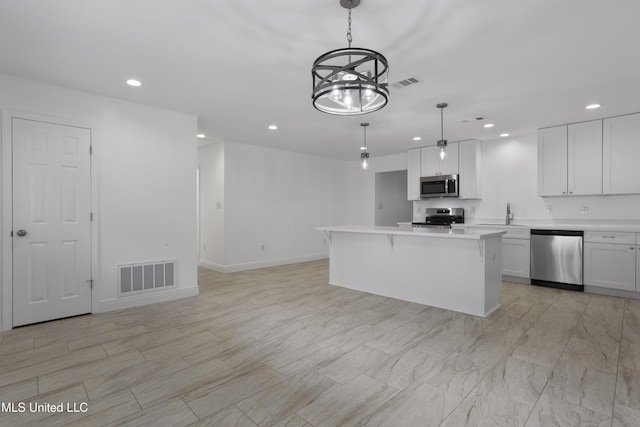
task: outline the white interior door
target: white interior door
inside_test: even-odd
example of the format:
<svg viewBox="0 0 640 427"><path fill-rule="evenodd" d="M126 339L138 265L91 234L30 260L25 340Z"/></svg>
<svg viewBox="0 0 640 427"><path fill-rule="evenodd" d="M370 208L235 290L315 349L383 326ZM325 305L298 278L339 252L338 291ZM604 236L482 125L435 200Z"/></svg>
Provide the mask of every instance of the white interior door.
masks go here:
<svg viewBox="0 0 640 427"><path fill-rule="evenodd" d="M91 312L91 271L90 188L90 130L81 128L16 118L12 118L13 179L13 327Z"/></svg>

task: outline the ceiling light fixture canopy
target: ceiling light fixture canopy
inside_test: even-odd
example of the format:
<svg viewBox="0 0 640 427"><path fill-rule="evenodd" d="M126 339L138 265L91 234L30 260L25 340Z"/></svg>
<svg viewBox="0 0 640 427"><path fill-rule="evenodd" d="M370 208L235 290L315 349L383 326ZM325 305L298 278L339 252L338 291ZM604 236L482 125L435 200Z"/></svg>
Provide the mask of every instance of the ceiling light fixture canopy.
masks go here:
<svg viewBox="0 0 640 427"><path fill-rule="evenodd" d="M370 155L367 150L366 137L366 129L369 125L369 123L360 123L361 127L363 127L364 135L364 143L360 150L362 150L360 155L361 159L361 166L362 170L368 170L369 166L368 160L370 156Z"/></svg>
<svg viewBox="0 0 640 427"><path fill-rule="evenodd" d="M314 61L312 69L313 89L312 95L313 105L316 109L325 113L337 115L356 115L369 113L383 108L389 100L388 79L389 69L387 59L381 54L373 50L362 48L352 48L351 19L351 11L360 4L360 0L339 0L342 7L348 8L348 29L347 34L348 48L339 49L328 52L320 56Z"/></svg>
<svg viewBox="0 0 640 427"><path fill-rule="evenodd" d="M437 146L439 149L439 156L441 161L443 161L447 158L447 154L446 150L447 146L447 140L444 139L443 134L443 109L449 105L446 103L440 103L435 106L440 109L441 113L441 139L437 141Z"/></svg>

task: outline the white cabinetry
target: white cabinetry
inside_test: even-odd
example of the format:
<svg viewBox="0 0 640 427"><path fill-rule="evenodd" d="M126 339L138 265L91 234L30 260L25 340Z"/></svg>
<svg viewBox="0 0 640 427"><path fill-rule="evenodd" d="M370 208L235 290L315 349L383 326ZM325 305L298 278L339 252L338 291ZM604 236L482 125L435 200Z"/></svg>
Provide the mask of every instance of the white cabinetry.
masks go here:
<svg viewBox="0 0 640 427"><path fill-rule="evenodd" d="M602 120L592 121L568 125L568 137L567 192L571 195L590 195L602 193Z"/></svg>
<svg viewBox="0 0 640 427"><path fill-rule="evenodd" d="M421 149L419 148L408 150L407 157L408 161L407 168L407 192L408 200L412 201L416 200L420 200L420 187L421 167Z"/></svg>
<svg viewBox="0 0 640 427"><path fill-rule="evenodd" d="M459 155L459 199L480 199L482 195L481 164L481 142L476 140L463 141L458 143Z"/></svg>
<svg viewBox="0 0 640 427"><path fill-rule="evenodd" d="M507 231L503 236L502 241L503 263L502 275L530 279L530 229L519 227L505 227L498 230Z"/></svg>
<svg viewBox="0 0 640 427"><path fill-rule="evenodd" d="M530 279L530 229L525 227L513 226L508 226L502 227L498 226L468 225L454 225L453 228L461 228L469 230L489 230L506 231L502 236L502 253L503 257L502 264L502 274L513 278L521 278L528 283ZM507 277L503 280L509 280L509 277Z"/></svg>
<svg viewBox="0 0 640 427"><path fill-rule="evenodd" d="M603 141L603 193L608 194L619 194L640 193L640 169L637 164L640 157L640 113L629 115L611 118L604 120Z"/></svg>
<svg viewBox="0 0 640 427"><path fill-rule="evenodd" d="M593 286L620 290L631 291L636 291L636 262L637 254L635 233L605 232L585 232L584 239L584 285Z"/></svg>
<svg viewBox="0 0 640 427"><path fill-rule="evenodd" d="M602 194L602 120L586 122L543 129L538 130L538 196L584 195Z"/></svg>
<svg viewBox="0 0 640 427"><path fill-rule="evenodd" d="M550 196L567 195L567 125L538 130L538 196Z"/></svg>
<svg viewBox="0 0 640 427"><path fill-rule="evenodd" d="M431 176L440 175L459 174L459 154L458 143L449 143L447 147L447 156L445 160L441 161L439 156L440 152L439 148L436 146L421 147L421 176Z"/></svg>

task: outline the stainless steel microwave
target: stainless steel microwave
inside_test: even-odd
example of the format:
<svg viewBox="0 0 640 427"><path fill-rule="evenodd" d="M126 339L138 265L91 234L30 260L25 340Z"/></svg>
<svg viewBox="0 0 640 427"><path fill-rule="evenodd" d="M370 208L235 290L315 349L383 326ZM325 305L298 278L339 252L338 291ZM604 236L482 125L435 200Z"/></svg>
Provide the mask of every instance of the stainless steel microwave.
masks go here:
<svg viewBox="0 0 640 427"><path fill-rule="evenodd" d="M454 174L452 175L440 175L420 178L420 197L424 199L425 198L457 197L459 196L458 175Z"/></svg>

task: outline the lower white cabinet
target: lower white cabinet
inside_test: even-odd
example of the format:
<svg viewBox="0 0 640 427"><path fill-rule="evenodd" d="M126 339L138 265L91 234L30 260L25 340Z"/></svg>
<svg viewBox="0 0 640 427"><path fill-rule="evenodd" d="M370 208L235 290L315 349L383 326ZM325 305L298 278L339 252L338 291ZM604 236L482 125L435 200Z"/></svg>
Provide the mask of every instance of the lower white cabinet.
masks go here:
<svg viewBox="0 0 640 427"><path fill-rule="evenodd" d="M636 245L584 242L584 285L593 286L628 291L636 291L636 258L638 257Z"/></svg>
<svg viewBox="0 0 640 427"><path fill-rule="evenodd" d="M493 230L506 232L502 237L502 255L503 261L502 274L508 276L530 279L530 229L525 227L476 226L472 225L466 226L458 225L453 228L462 228L470 230L483 230L488 231Z"/></svg>
<svg viewBox="0 0 640 427"><path fill-rule="evenodd" d="M526 278L530 278L530 239L520 239L508 238L503 236L502 243L503 265L503 275Z"/></svg>
<svg viewBox="0 0 640 427"><path fill-rule="evenodd" d="M636 247L636 292L640 292L640 245L639 245L637 246Z"/></svg>

